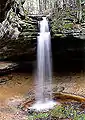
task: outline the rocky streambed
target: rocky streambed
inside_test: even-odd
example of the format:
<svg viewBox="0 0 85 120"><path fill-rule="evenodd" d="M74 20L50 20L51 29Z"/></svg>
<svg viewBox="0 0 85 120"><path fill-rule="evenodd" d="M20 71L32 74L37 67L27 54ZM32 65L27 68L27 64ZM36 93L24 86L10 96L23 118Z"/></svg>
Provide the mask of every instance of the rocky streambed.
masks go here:
<svg viewBox="0 0 85 120"><path fill-rule="evenodd" d="M28 116L29 116L26 110L28 106L29 105L23 107L26 108L23 110L20 108L22 104L27 102L28 100L29 102L30 95L32 99L33 98L34 88L35 88L34 79L34 75L30 73L19 72L15 73L17 72L2 76L1 75L0 79L5 80L6 80L5 84L0 84L0 119L3 120L28 120ZM55 74L54 72L53 81L53 93L65 93L74 94L78 95L83 96L85 97L85 86L84 88L85 80L85 73L81 72L82 73L77 73ZM65 100L67 101L63 101L67 104L67 107L69 103L73 107L78 105L82 107L83 109L83 113L84 115L85 104L81 105L81 101L77 101L79 102L77 103L76 104L74 100L69 101L69 99ZM56 99L57 102L61 101L59 100L61 99ZM62 107L58 108L61 109L61 108ZM57 119L59 120L61 118ZM69 119L70 120L70 116Z"/></svg>

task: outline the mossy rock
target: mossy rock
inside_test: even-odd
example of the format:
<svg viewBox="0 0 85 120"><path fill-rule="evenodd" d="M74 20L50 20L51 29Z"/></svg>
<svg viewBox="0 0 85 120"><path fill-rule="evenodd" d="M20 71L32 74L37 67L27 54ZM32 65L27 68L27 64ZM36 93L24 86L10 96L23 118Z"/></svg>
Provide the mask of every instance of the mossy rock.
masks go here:
<svg viewBox="0 0 85 120"><path fill-rule="evenodd" d="M69 24L64 24L63 27L63 29L67 29L68 30L73 28L73 23L67 23Z"/></svg>

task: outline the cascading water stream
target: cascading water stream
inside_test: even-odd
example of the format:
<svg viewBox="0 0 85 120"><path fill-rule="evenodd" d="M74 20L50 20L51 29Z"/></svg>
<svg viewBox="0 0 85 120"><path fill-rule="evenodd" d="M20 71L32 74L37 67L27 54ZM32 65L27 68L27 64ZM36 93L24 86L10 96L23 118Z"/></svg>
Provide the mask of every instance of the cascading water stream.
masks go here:
<svg viewBox="0 0 85 120"><path fill-rule="evenodd" d="M46 17L45 18L44 16L42 21L40 21L40 33L37 39L37 70L36 85L36 91L35 96L36 102L31 108L31 109L35 109L40 111L41 110L47 110L51 108L56 104L54 103L56 102L52 101L52 87L51 89L52 81L52 68L51 64L52 66L51 61L51 45L50 36L49 25L47 20Z"/></svg>
<svg viewBox="0 0 85 120"><path fill-rule="evenodd" d="M51 99L52 95L51 94L52 91L51 90L52 77L52 73L51 69L52 71L51 62L51 51L50 38L50 34L49 29L48 22L44 16L43 19L40 23L40 35L38 36L37 47L38 45L37 52L37 86L38 84L37 89L36 96L36 100L39 101L45 102L47 99ZM40 91L42 92L39 92Z"/></svg>

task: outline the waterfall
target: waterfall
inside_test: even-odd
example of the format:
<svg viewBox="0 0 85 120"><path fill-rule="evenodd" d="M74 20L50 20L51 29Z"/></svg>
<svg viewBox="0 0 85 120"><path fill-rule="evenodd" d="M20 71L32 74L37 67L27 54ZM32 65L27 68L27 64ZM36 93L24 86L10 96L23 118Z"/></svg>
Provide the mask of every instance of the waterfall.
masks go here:
<svg viewBox="0 0 85 120"><path fill-rule="evenodd" d="M45 99L51 99L52 95L51 97L51 90L52 92L51 88L52 78L52 74L51 59L51 49L50 38L50 34L49 29L48 22L44 16L43 19L40 23L40 34L37 39L37 48L38 46L37 51L37 89L36 96L36 100L45 101L47 100Z"/></svg>
<svg viewBox="0 0 85 120"><path fill-rule="evenodd" d="M41 110L46 110L52 108L55 104L54 100L53 102L52 99L52 87L51 89L52 83L52 68L51 64L52 66L51 59L51 43L50 38L51 38L50 36L49 25L47 20L46 17L45 18L44 16L42 21L40 21L40 31L39 35L37 39L37 70L36 85L36 91L35 96L36 102L32 107L32 109Z"/></svg>

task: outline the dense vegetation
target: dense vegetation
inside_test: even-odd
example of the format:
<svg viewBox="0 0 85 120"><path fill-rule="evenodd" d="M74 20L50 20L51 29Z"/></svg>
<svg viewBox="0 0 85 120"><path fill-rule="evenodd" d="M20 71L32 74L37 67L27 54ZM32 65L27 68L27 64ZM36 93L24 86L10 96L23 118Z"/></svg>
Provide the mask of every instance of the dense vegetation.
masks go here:
<svg viewBox="0 0 85 120"><path fill-rule="evenodd" d="M84 111L79 109L79 103L74 103L74 107L72 104L72 103L69 104L56 106L55 105L54 109L47 112L34 112L28 115L28 120L85 120L85 115Z"/></svg>

